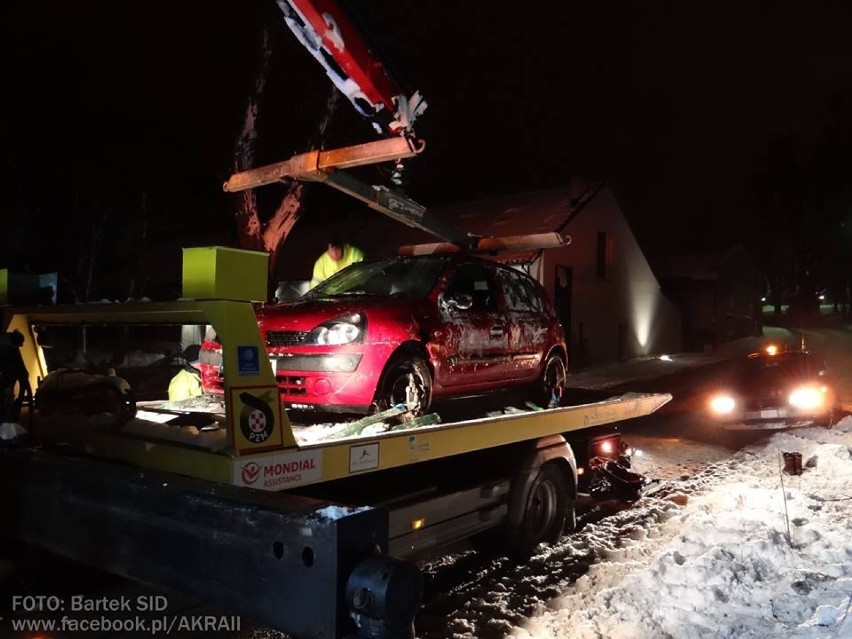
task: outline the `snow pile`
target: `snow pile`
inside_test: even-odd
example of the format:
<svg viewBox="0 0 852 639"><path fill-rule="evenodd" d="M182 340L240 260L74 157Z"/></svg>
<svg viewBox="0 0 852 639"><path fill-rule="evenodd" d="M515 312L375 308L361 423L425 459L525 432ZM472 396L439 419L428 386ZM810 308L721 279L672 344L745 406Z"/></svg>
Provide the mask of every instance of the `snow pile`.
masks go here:
<svg viewBox="0 0 852 639"><path fill-rule="evenodd" d="M148 439L152 438L178 442L207 449L215 452L224 450L230 446L230 442L227 436L227 430L221 427L212 419L201 429L196 425L189 425L177 426L150 420L144 416L130 420L119 429L121 433L135 435Z"/></svg>
<svg viewBox="0 0 852 639"><path fill-rule="evenodd" d="M25 428L19 424L14 422L3 422L0 426L0 440L8 441L13 440L28 433Z"/></svg>
<svg viewBox="0 0 852 639"><path fill-rule="evenodd" d="M344 432L352 426L352 420L342 422L310 424L292 424L294 436L300 446L310 445L322 442L341 440L351 438L360 438L376 436L386 432L391 425L386 422L378 422L367 426L357 434L346 436Z"/></svg>
<svg viewBox="0 0 852 639"><path fill-rule="evenodd" d="M852 418L846 418L833 429L809 429L776 434L762 445L742 450L728 462L713 465L692 481L683 495L668 494L667 502L685 505L625 528L617 546L597 548L598 561L585 574L506 635L518 639L573 638L578 639L676 637L681 638L852 637L852 547ZM805 471L799 477L781 474L781 452L801 452ZM649 507L656 497L651 496L636 505L638 510Z"/></svg>
<svg viewBox="0 0 852 639"><path fill-rule="evenodd" d="M329 505L315 512L322 519L333 521L340 519L359 512L370 510L370 507L353 507L342 505Z"/></svg>

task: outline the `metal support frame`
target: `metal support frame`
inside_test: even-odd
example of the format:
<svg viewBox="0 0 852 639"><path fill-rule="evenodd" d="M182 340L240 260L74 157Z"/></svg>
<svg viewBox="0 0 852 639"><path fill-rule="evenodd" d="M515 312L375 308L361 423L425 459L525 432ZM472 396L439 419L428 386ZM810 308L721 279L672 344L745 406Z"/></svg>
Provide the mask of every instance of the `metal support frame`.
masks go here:
<svg viewBox="0 0 852 639"><path fill-rule="evenodd" d="M493 237L471 237L468 241L468 249L472 252L490 253L504 251L523 251L562 247L570 245L572 240L570 236L563 235L557 232L542 233L513 236ZM428 244L404 245L400 247L398 254L412 256L456 252L462 249L457 243L426 243Z"/></svg>
<svg viewBox="0 0 852 639"><path fill-rule="evenodd" d="M428 213L426 207L403 195L382 186L369 185L342 171L318 172L313 179L324 183L366 204L371 208L411 227L419 229L444 240L460 246L466 246L469 240L464 233L442 222Z"/></svg>
<svg viewBox="0 0 852 639"><path fill-rule="evenodd" d="M295 155L284 161L251 169L233 174L222 187L227 192L237 192L282 181L287 179L314 180L317 172L352 168L372 164L409 158L417 154L423 147L416 148L411 141L402 137L394 137L373 142L330 150L316 150Z"/></svg>
<svg viewBox="0 0 852 639"><path fill-rule="evenodd" d="M223 187L226 192L241 191L289 179L324 183L363 202L373 209L409 226L422 230L443 240L465 247L470 241L465 234L428 214L426 208L406 196L382 186L369 185L343 171L349 168L412 157L423 149L414 147L412 141L402 138L390 138L374 142L327 151L313 151L296 155L285 161L233 174Z"/></svg>

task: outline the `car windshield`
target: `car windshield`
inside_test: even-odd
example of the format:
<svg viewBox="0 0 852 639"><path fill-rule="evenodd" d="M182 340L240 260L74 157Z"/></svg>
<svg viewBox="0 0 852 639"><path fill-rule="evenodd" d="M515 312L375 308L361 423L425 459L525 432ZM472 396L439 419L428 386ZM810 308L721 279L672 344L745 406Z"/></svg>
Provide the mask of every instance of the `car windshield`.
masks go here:
<svg viewBox="0 0 852 639"><path fill-rule="evenodd" d="M310 298L355 295L401 296L411 298L425 297L431 291L448 260L442 256L430 256L426 257L397 257L381 260L355 263L322 282L305 295Z"/></svg>

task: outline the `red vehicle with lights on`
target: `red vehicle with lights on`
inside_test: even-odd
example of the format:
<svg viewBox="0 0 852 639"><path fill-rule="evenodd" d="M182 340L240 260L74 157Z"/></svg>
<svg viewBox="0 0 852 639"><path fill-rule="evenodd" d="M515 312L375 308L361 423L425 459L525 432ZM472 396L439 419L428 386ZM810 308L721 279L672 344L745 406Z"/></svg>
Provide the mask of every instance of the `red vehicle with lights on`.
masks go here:
<svg viewBox="0 0 852 639"><path fill-rule="evenodd" d="M297 301L267 306L258 312L258 320L275 372L282 399L288 408L364 414L404 403L414 413L424 413L434 399L528 385L533 401L545 406L560 397L566 378L567 355L563 330L543 288L532 277L512 268L464 254L449 254L391 258L353 264L314 288ZM222 393L221 344L208 340L202 345L201 364L203 386L208 393Z"/></svg>
<svg viewBox="0 0 852 639"><path fill-rule="evenodd" d="M711 413L724 430L771 430L814 425L829 425L833 424L836 393L834 377L822 359L811 352L804 350L789 351L770 345L762 351L751 354L738 365L730 381L712 395L709 406Z"/></svg>

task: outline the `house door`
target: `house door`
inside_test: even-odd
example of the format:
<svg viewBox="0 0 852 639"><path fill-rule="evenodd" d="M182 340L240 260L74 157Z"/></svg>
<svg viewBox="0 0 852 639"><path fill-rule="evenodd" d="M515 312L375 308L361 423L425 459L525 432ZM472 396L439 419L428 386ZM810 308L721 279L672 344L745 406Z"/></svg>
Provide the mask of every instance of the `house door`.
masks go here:
<svg viewBox="0 0 852 639"><path fill-rule="evenodd" d="M561 265L556 265L554 293L553 292L555 310L565 333L567 346L569 351L569 362L571 358L571 353L574 349L576 340L572 330L571 318L572 298L572 283L573 271L572 267Z"/></svg>

